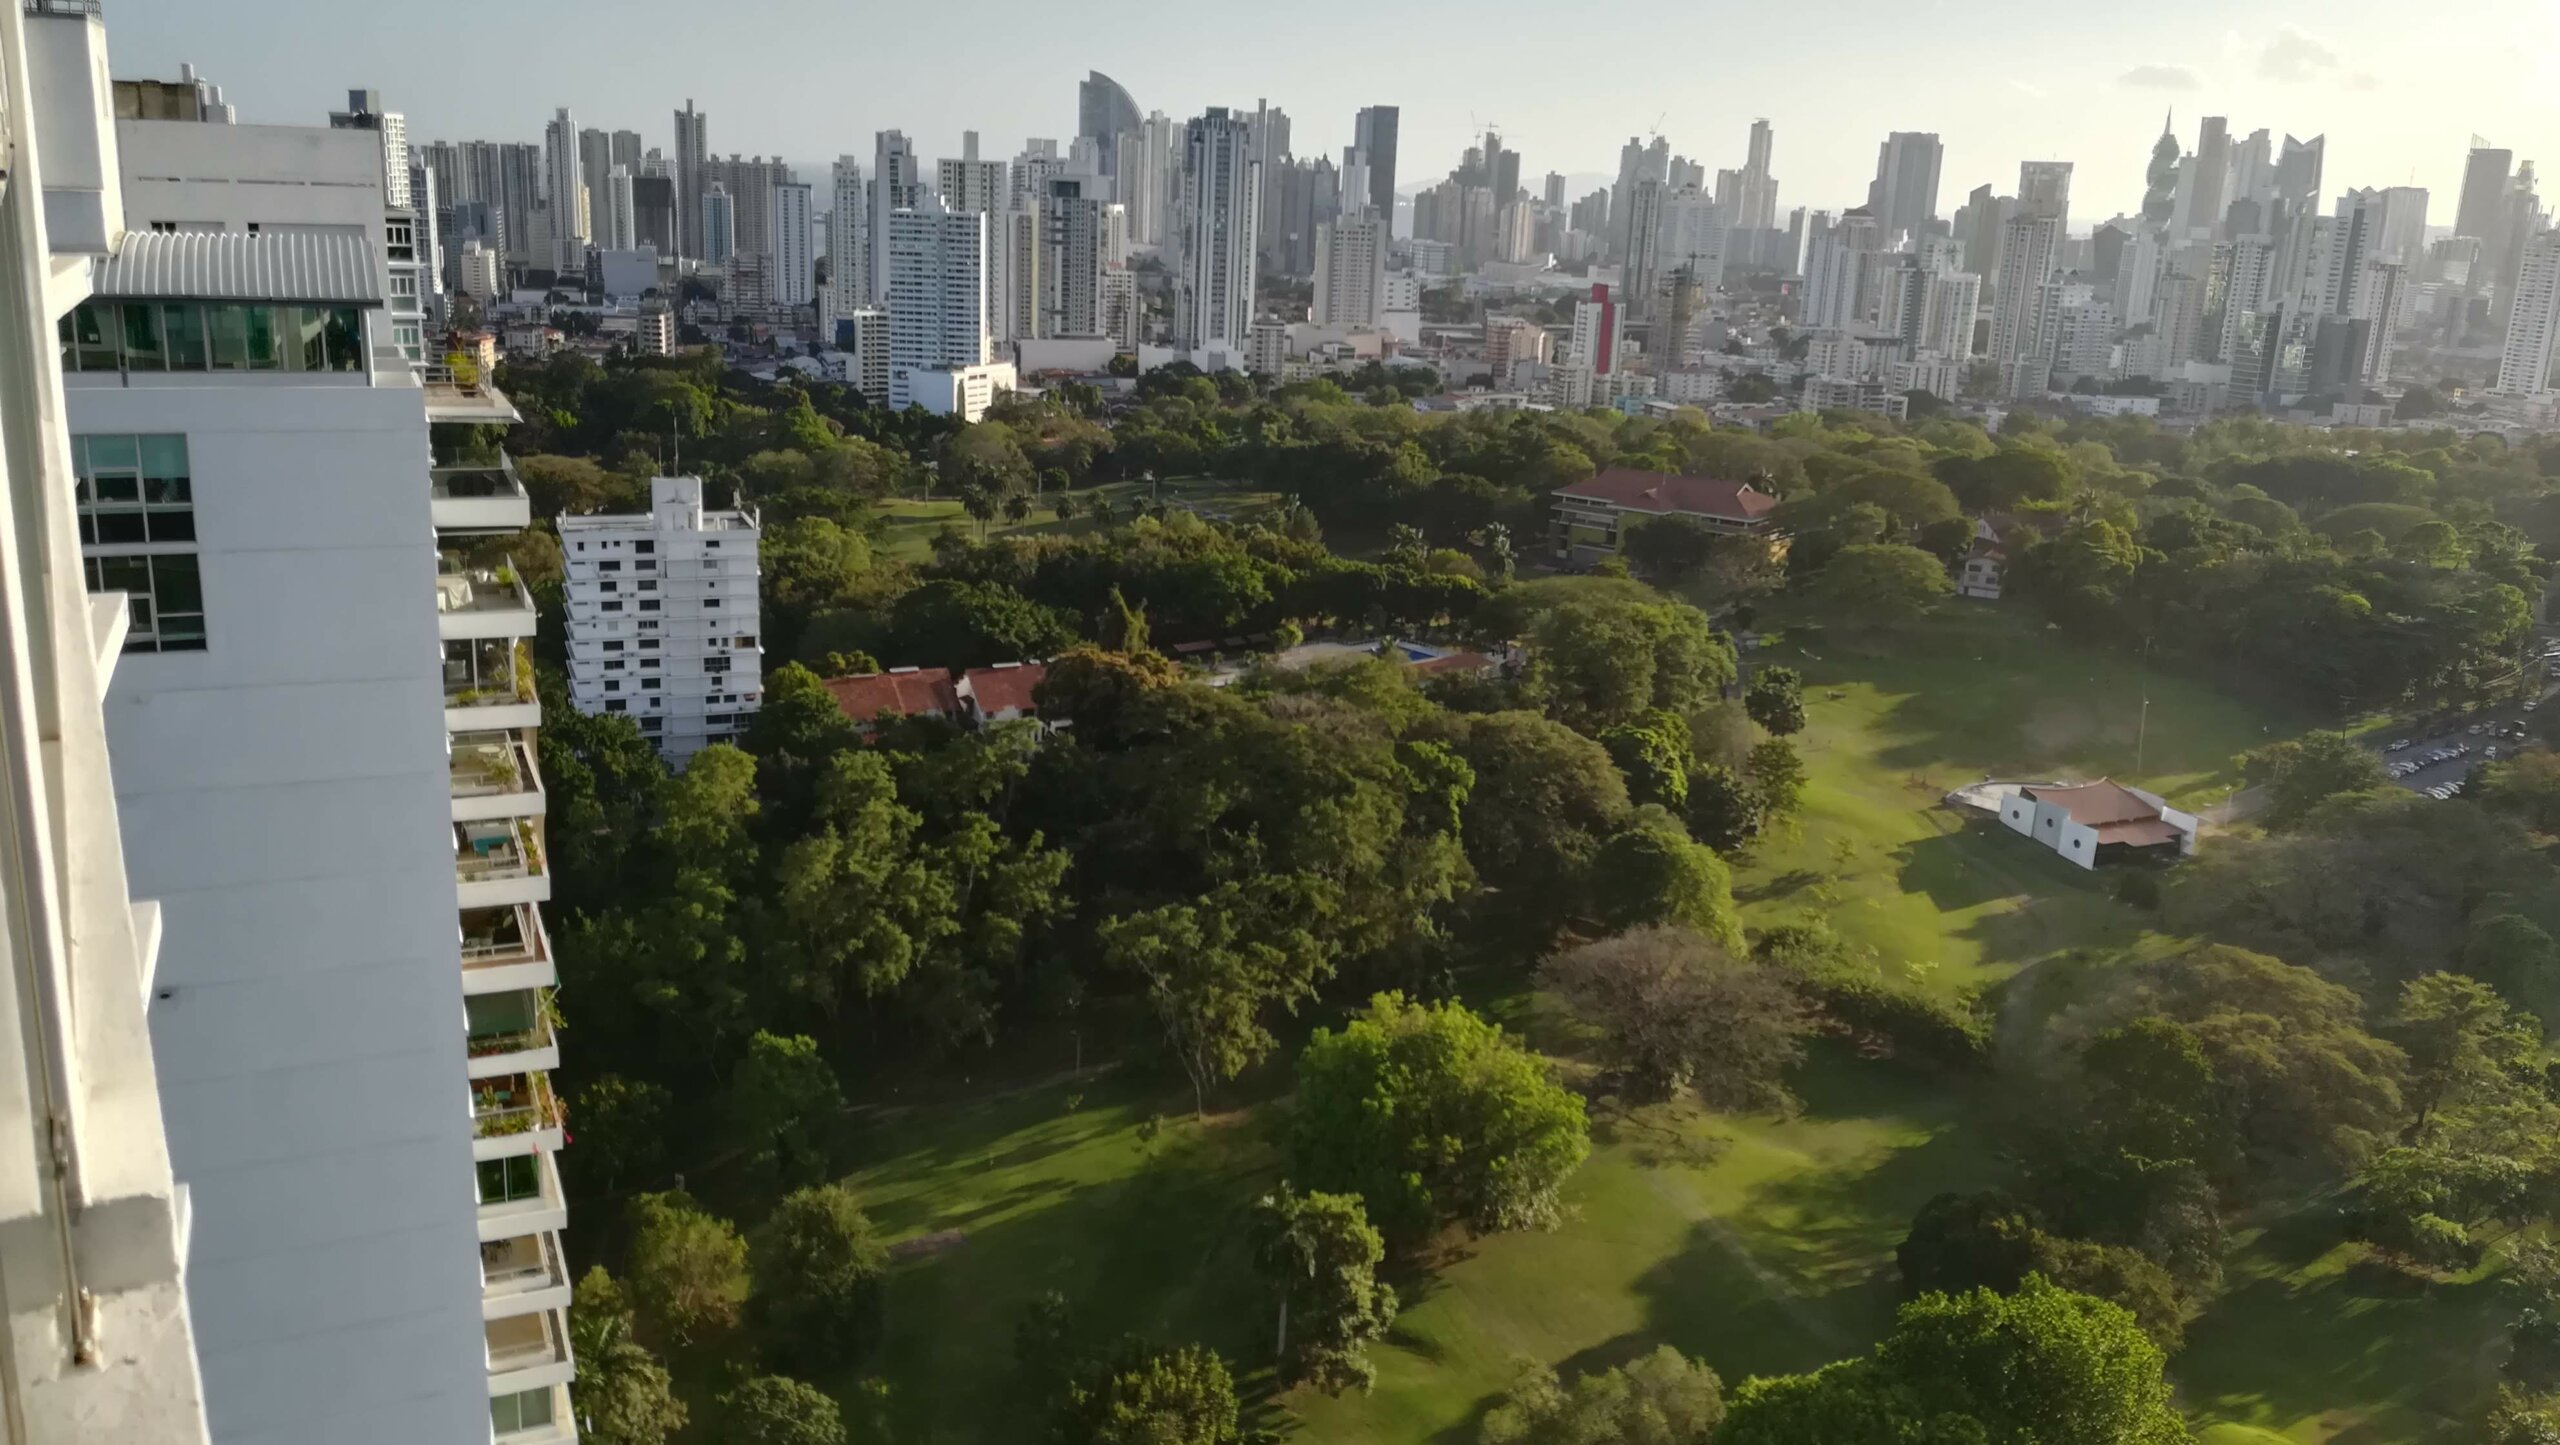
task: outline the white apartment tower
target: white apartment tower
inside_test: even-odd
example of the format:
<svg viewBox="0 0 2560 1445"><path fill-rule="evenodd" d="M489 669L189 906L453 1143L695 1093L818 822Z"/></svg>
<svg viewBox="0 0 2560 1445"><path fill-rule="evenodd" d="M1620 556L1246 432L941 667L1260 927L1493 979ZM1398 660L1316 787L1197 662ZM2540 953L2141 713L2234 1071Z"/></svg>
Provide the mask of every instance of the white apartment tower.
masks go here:
<svg viewBox="0 0 2560 1445"><path fill-rule="evenodd" d="M87 295L88 262L122 241L124 230L103 28L94 11L10 8L0 19L0 137L10 158L8 184L0 193L0 240L15 282L0 293L0 471L10 502L0 526L0 670L0 800L17 843L0 863L9 987L0 996L0 1108L10 1143L0 1154L0 1222L13 1246L0 1254L9 1346L0 1356L9 1413L0 1433L13 1442L132 1440L204 1445L209 1436L189 1299L191 1192L174 1168L149 1018L163 946L163 907L129 878L102 708L130 615L122 596L87 596L56 324Z"/></svg>
<svg viewBox="0 0 2560 1445"><path fill-rule="evenodd" d="M435 462L429 425L515 421L505 397L404 356L401 282L418 267L410 213L387 205L377 139L359 132L134 120L117 125L125 235L64 330L67 410L89 585L128 602L105 724L117 806L132 826L129 887L164 900L165 940L151 985L153 1050L169 1099L170 1158L193 1198L188 1277L213 1437L239 1442L558 1445L574 1440L564 1224L551 960L539 910L550 891L529 657L533 601L494 542L528 525L528 502L502 453Z"/></svg>
<svg viewBox="0 0 2560 1445"><path fill-rule="evenodd" d="M1344 216L1318 225L1315 251L1316 265L1313 289L1312 321L1318 325L1379 326L1383 309L1389 220L1364 210L1361 214Z"/></svg>
<svg viewBox="0 0 2560 1445"><path fill-rule="evenodd" d="M937 161L937 189L947 207L953 210L992 214L1000 207L1007 192L1007 166L1003 160L980 160L979 155L979 137L976 131L965 131L963 137L963 156L957 159L945 158Z"/></svg>
<svg viewBox="0 0 2560 1445"><path fill-rule="evenodd" d="M2555 343L2560 343L2560 231L2544 231L2527 242L2521 261L2515 301L2501 357L2496 390L2502 394L2527 395L2549 391Z"/></svg>
<svg viewBox="0 0 2560 1445"><path fill-rule="evenodd" d="M890 219L898 210L915 208L926 194L915 152L902 132L891 130L876 133L874 162L868 198L870 274L864 299L873 305L885 304L889 296L888 256Z"/></svg>
<svg viewBox="0 0 2560 1445"><path fill-rule="evenodd" d="M761 653L758 615L758 517L749 510L705 510L700 477L653 478L650 511L646 514L563 516L557 520L566 567L567 632L573 701L582 713L629 715L669 762L679 767L710 743L735 741L761 701Z"/></svg>
<svg viewBox="0 0 2560 1445"><path fill-rule="evenodd" d="M599 227L603 247L614 250L632 250L638 243L633 178L626 166L615 165L609 169L604 186L605 212Z"/></svg>
<svg viewBox="0 0 2560 1445"><path fill-rule="evenodd" d="M950 211L928 197L921 207L894 211L889 215L886 253L890 328L888 404L895 411L914 405L976 421L997 392L1013 386L1013 367L993 361L993 339L988 311L989 257L988 217Z"/></svg>
<svg viewBox="0 0 2560 1445"><path fill-rule="evenodd" d="M549 259L555 272L583 272L586 247L593 233L587 188L584 184L577 129L570 109L561 107L545 130L544 181L551 248Z"/></svg>
<svg viewBox="0 0 2560 1445"><path fill-rule="evenodd" d="M1988 358L2000 367L2003 394L2012 397L2039 396L2047 389L2050 367L2050 337L2046 334L2049 306L2046 284L2054 273L2062 222L2057 216L2032 212L2023 207L2002 226Z"/></svg>
<svg viewBox="0 0 2560 1445"><path fill-rule="evenodd" d="M1250 122L1222 107L1212 107L1186 125L1179 228L1183 248L1174 283L1173 331L1176 350L1243 355L1254 314L1255 268L1259 242L1260 166L1253 156Z"/></svg>
<svg viewBox="0 0 2560 1445"><path fill-rule="evenodd" d="M811 250L814 230L810 211L811 187L807 182L780 181L772 187L772 247L771 300L776 307L795 308L813 303L815 288L815 265Z"/></svg>
<svg viewBox="0 0 2560 1445"><path fill-rule="evenodd" d="M831 205L827 220L829 282L823 298L822 342L835 345L837 324L868 302L869 265L868 260L869 210L861 163L856 156L840 155L831 166Z"/></svg>

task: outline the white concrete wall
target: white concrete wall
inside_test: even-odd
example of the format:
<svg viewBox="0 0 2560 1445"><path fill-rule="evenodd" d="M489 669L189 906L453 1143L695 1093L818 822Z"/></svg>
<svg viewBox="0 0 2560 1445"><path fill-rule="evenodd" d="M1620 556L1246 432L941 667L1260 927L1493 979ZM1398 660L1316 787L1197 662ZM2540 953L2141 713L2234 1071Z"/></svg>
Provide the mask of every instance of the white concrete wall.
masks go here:
<svg viewBox="0 0 2560 1445"><path fill-rule="evenodd" d="M311 386L271 376L125 388L108 378L75 378L69 403L73 432L178 432L188 437L209 640L205 652L123 657L107 702L110 754L137 895L163 898L167 922L153 1026L177 1174L192 1185L196 1212L191 1279L213 1435L226 1445L448 1444L487 1438L476 1238L423 409L416 389Z"/></svg>

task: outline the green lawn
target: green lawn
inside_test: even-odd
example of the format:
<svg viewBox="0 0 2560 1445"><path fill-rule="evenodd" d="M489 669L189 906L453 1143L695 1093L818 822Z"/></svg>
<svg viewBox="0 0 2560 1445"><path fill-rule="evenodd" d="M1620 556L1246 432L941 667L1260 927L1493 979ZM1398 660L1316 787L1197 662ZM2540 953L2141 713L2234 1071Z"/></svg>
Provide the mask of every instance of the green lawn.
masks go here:
<svg viewBox="0 0 2560 1445"><path fill-rule="evenodd" d="M885 554L900 561L918 562L930 559L932 538L946 525L956 526L975 537L978 528L957 499L889 499L877 507L885 523L882 545ZM1164 480L1154 491L1167 504L1176 504L1214 520L1251 521L1278 503L1280 495L1198 478ZM1096 525L1083 515L1061 524L1045 498L1040 500L1027 521L1017 524L998 518L987 524L986 535L1082 534ZM1108 497L1124 521L1152 492L1141 482L1109 483L1071 493L1079 503L1088 504L1096 497Z"/></svg>
<svg viewBox="0 0 2560 1445"><path fill-rule="evenodd" d="M1559 1231L1470 1241L1401 1284L1407 1304L1367 1395L1269 1394L1265 1312L1242 1240L1249 1202L1277 1176L1274 1111L1259 1106L1197 1124L1163 1080L1050 1081L1008 1093L871 1110L853 1182L893 1240L938 1242L899 1266L882 1374L898 1439L972 1445L1029 1438L1032 1426L1009 1393L1012 1329L1026 1301L1051 1288L1077 1301L1089 1341L1129 1331L1214 1344L1236 1364L1261 1420L1294 1440L1350 1445L1472 1445L1474 1426L1524 1359L1579 1372L1668 1343L1711 1362L1728 1379L1808 1368L1867 1348L1891 1319L1894 1245L1929 1196L2004 1178L1970 1091L1826 1049L1801 1074L1805 1112L1792 1120L1722 1118L1658 1110L1598 1122L1593 1156L1568 1187L1572 1216ZM1983 776L2116 775L2193 805L2229 788L2228 758L2285 726L2201 689L2155 675L2140 767L2134 731L2146 682L2128 661L2068 647L2012 609L1966 607L1887 644L1849 651L1815 634L1766 652L1808 674L1808 809L1794 836L1768 842L1735 880L1755 926L1818 911L1889 970L1923 984L1997 983L2049 959L2000 1000L2007 1014L2029 1022L2081 993L2128 951L2167 946L2095 880L1990 824L1941 807L1940 792ZM2195 1327L2172 1372L2212 1445L2439 1440L2485 1391L2503 1303L2483 1280L2405 1288L2318 1232L2330 1206L2315 1202L2292 1221L2242 1235L2227 1293ZM1544 1035L1520 997L1489 978L1498 1013Z"/></svg>

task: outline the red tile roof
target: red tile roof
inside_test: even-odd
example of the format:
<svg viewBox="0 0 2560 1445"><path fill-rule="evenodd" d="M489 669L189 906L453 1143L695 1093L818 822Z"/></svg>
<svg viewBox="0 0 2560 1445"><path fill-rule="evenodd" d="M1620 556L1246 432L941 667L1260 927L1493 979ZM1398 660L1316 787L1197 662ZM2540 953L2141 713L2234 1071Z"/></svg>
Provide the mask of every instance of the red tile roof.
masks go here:
<svg viewBox="0 0 2560 1445"><path fill-rule="evenodd" d="M2096 782L2068 787L2030 787L2020 790L2034 801L2059 803L2074 822L2092 827L2159 819L2161 810L2121 785L2103 779Z"/></svg>
<svg viewBox="0 0 2560 1445"><path fill-rule="evenodd" d="M904 717L957 715L959 708L957 694L946 671L906 669L894 672L825 679L824 685L845 715L858 723L871 723L884 712Z"/></svg>
<svg viewBox="0 0 2560 1445"><path fill-rule="evenodd" d="M1777 506L1777 499L1742 482L1612 467L1581 483L1557 489L1555 495L1610 503L1625 509L1659 514L1688 513L1747 523L1762 519Z"/></svg>
<svg viewBox="0 0 2560 1445"><path fill-rule="evenodd" d="M967 670L963 681L974 698L979 714L990 717L1010 710L1027 715L1036 714L1034 690L1046 677L1046 663L1020 663Z"/></svg>
<svg viewBox="0 0 2560 1445"><path fill-rule="evenodd" d="M1414 672L1426 675L1449 673L1482 674L1489 671L1496 665L1490 656L1471 651L1461 651L1423 660L1409 664Z"/></svg>

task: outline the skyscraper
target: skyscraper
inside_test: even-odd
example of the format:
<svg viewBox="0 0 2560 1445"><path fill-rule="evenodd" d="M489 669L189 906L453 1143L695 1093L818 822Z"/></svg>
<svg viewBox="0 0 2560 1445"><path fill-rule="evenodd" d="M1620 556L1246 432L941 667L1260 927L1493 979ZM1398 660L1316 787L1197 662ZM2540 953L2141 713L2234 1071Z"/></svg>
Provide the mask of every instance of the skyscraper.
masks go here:
<svg viewBox="0 0 2560 1445"><path fill-rule="evenodd" d="M2052 218L2057 222L2056 235L2068 235L2069 192L2073 166L2072 162L2049 162L2027 161L2021 163L2018 202L2018 213Z"/></svg>
<svg viewBox="0 0 2560 1445"><path fill-rule="evenodd" d="M2477 136L2468 155L2454 223L2455 235L2476 237L2488 248L2502 242L2506 229L2506 210L2513 157L2511 150L2490 147Z"/></svg>
<svg viewBox="0 0 2560 1445"><path fill-rule="evenodd" d="M1378 326L1384 301L1388 220L1372 214L1339 218L1319 226L1316 233L1312 319L1316 325Z"/></svg>
<svg viewBox="0 0 2560 1445"><path fill-rule="evenodd" d="M1767 230L1775 228L1777 184L1770 171L1774 135L1766 118L1754 120L1750 128L1746 163L1742 170L1740 203L1735 225L1746 229Z"/></svg>
<svg viewBox="0 0 2560 1445"><path fill-rule="evenodd" d="M1877 174L1869 189L1868 207L1887 238L1922 232L1935 218L1943 148L1936 133L1892 132L1880 146Z"/></svg>
<svg viewBox="0 0 2560 1445"><path fill-rule="evenodd" d="M979 155L979 136L974 130L963 133L963 154L959 159L945 158L937 162L937 190L946 206L952 210L991 214L998 208L1007 192L1007 167L1003 160L980 160Z"/></svg>
<svg viewBox="0 0 2560 1445"><path fill-rule="evenodd" d="M1397 106L1379 105L1362 108L1356 115L1354 145L1362 154L1368 178L1367 203L1392 225L1396 202L1397 151L1400 110ZM1350 197L1345 197L1345 211L1350 209Z"/></svg>
<svg viewBox="0 0 2560 1445"><path fill-rule="evenodd" d="M1259 164L1252 155L1248 123L1223 107L1212 107L1186 125L1181 225L1182 253L1174 284L1173 331L1177 350L1220 351L1241 358L1253 319L1258 233Z"/></svg>
<svg viewBox="0 0 2560 1445"><path fill-rule="evenodd" d="M2012 397L2040 396L2046 389L2050 371L2047 290L2055 269L2055 256L2063 233L2061 218L2042 209L2052 198L2046 193L2034 209L2024 200L2029 178L2022 175L2022 195L2018 210L2003 224L1993 307L1989 359L2000 367L2003 394Z"/></svg>
<svg viewBox="0 0 2560 1445"><path fill-rule="evenodd" d="M2232 152L2226 117L2206 116L2200 123L2199 141L2189 182L2188 213L2190 229L2218 235L2228 206L2227 188L2232 169Z"/></svg>
<svg viewBox="0 0 2560 1445"><path fill-rule="evenodd" d="M892 216L899 210L917 206L926 194L913 146L899 130L876 132L874 160L869 193L869 214L871 278L865 299L875 304L889 305L889 229ZM979 241L983 255L984 238Z"/></svg>
<svg viewBox="0 0 2560 1445"><path fill-rule="evenodd" d="M831 202L828 218L829 277L821 318L823 345L838 346L837 325L871 301L869 289L869 209L861 162L853 155L839 155L831 167Z"/></svg>
<svg viewBox="0 0 2560 1445"><path fill-rule="evenodd" d="M1116 168L1116 140L1122 134L1139 130L1142 125L1141 113L1126 88L1096 69L1078 85L1078 137L1094 141L1107 167Z"/></svg>
<svg viewBox="0 0 2560 1445"><path fill-rule="evenodd" d="M683 109L673 113L676 193L675 201L680 220L682 253L689 259L704 259L701 202L705 180L701 169L709 154L707 138L707 114L697 111L689 97Z"/></svg>
<svg viewBox="0 0 2560 1445"><path fill-rule="evenodd" d="M976 420L999 387L1011 387L1010 367L991 364L993 341L988 312L989 270L987 216L948 210L933 196L919 196L915 205L894 210L887 216L887 307L890 316L889 407L900 410L911 404Z"/></svg>
<svg viewBox="0 0 2560 1445"><path fill-rule="evenodd" d="M2496 385L2498 392L2513 395L2528 395L2550 390L2554 346L2560 342L2560 231L2547 231L2533 238L2524 248Z"/></svg>
<svg viewBox="0 0 2560 1445"><path fill-rule="evenodd" d="M776 183L771 189L771 293L774 306L792 308L810 304L814 298L815 272L812 244L811 186L806 182L784 181Z"/></svg>
<svg viewBox="0 0 2560 1445"><path fill-rule="evenodd" d="M583 273L586 248L592 236L588 194L582 175L577 128L569 108L557 108L554 120L546 127L543 180L547 207L550 268L560 273Z"/></svg>
<svg viewBox="0 0 2560 1445"><path fill-rule="evenodd" d="M604 214L607 203L607 183L613 163L610 134L600 129L583 127L578 132L579 175L587 193L591 236L599 246L609 245L609 233Z"/></svg>
<svg viewBox="0 0 2560 1445"><path fill-rule="evenodd" d="M737 235L735 203L724 185L717 181L709 181L700 198L698 223L702 239L702 253L698 259L708 265L725 265L735 252Z"/></svg>
<svg viewBox="0 0 2560 1445"><path fill-rule="evenodd" d="M605 180L603 213L598 227L601 245L607 249L628 250L639 245L635 195L633 188L634 178L626 167L617 165L610 168Z"/></svg>
<svg viewBox="0 0 2560 1445"><path fill-rule="evenodd" d="M386 196L393 207L409 207L412 203L409 172L410 152L403 114L383 109L379 91L350 89L347 111L330 113L329 122L333 129L371 129L381 136Z"/></svg>

